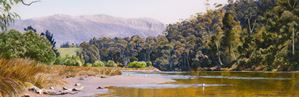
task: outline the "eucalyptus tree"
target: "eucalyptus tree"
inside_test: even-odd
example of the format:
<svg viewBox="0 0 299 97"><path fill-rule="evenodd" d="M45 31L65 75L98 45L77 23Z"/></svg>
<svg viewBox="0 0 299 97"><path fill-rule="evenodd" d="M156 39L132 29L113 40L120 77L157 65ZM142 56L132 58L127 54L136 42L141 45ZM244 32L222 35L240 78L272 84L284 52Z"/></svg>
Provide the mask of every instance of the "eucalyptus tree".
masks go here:
<svg viewBox="0 0 299 97"><path fill-rule="evenodd" d="M0 30L4 31L7 30L7 26L11 25L10 24L14 22L14 20L20 17L17 13L12 11L12 8L18 4L22 4L26 6L29 6L33 4L34 3L39 2L39 0L37 1L33 1L28 3L23 0L0 0Z"/></svg>
<svg viewBox="0 0 299 97"><path fill-rule="evenodd" d="M238 55L239 57L238 49L242 44L240 38L241 38L240 33L241 35L241 28L240 24L236 19L234 15L230 12L226 12L224 17L223 20L223 28L224 34L222 43L221 43L224 50L224 55L226 56L224 62L226 63L223 63L227 66L231 65L236 59L237 61Z"/></svg>

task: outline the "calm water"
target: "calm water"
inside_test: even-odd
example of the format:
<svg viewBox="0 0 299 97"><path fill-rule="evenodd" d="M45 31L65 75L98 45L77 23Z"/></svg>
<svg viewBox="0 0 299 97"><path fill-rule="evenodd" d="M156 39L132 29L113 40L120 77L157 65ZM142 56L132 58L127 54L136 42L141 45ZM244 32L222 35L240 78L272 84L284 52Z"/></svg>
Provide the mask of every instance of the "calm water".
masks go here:
<svg viewBox="0 0 299 97"><path fill-rule="evenodd" d="M135 85L120 87L115 87L109 90L109 96L126 97L299 97L299 73L266 73L244 72L208 72L186 73L167 72L163 73L144 73L126 72L122 75L127 76L139 76L152 77L150 76L170 78L176 80L176 82L159 84L153 84Z"/></svg>

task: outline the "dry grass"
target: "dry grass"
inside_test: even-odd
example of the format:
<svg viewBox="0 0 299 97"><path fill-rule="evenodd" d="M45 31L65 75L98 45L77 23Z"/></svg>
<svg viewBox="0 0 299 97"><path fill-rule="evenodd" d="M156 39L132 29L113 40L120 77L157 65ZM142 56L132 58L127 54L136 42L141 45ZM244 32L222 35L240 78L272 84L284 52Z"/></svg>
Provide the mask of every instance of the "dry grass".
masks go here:
<svg viewBox="0 0 299 97"><path fill-rule="evenodd" d="M14 97L19 96L18 94L22 93L23 89L24 91L24 86L20 81L9 78L5 78L1 77L0 80L0 97Z"/></svg>
<svg viewBox="0 0 299 97"><path fill-rule="evenodd" d="M85 67L71 66L67 66L58 65L54 66L51 66L51 72L54 72L59 75L63 77L67 77L84 76L91 76L106 75L111 76L116 75L120 75L121 73L120 69L118 68L101 67Z"/></svg>
<svg viewBox="0 0 299 97"><path fill-rule="evenodd" d="M121 74L121 70L114 68L108 68L86 67L76 67L72 66L48 65L38 63L38 62L26 59L9 59L11 60L4 59L0 59L0 97L20 97L20 96L28 86L29 85L33 85L41 88L45 88L51 86L61 85L64 84L63 78L68 77L72 77L86 75L90 76L103 75L116 75Z"/></svg>
<svg viewBox="0 0 299 97"><path fill-rule="evenodd" d="M41 87L45 87L47 86L56 84L60 82L61 81L55 80L53 80L55 76L56 75L47 74L47 67L44 65L40 64L37 62L26 59L14 59L8 60L4 59L0 59L0 92L1 96L7 96L11 97L18 96L18 94L22 93L26 87L25 83L30 83L36 86Z"/></svg>
<svg viewBox="0 0 299 97"><path fill-rule="evenodd" d="M160 70L154 67L148 67L144 68L118 68L122 71L138 71L151 72L159 72Z"/></svg>

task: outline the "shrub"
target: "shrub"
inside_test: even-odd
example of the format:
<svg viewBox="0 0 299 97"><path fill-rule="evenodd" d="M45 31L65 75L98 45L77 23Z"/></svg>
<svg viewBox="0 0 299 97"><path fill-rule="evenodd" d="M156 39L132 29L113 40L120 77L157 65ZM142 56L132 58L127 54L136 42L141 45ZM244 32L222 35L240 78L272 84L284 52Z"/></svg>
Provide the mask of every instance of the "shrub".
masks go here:
<svg viewBox="0 0 299 97"><path fill-rule="evenodd" d="M130 68L144 68L148 65L147 64L146 62L139 62L135 61L128 64L129 69Z"/></svg>
<svg viewBox="0 0 299 97"><path fill-rule="evenodd" d="M81 59L81 58L77 56L71 56L73 57L66 56L65 58L59 57L57 59L55 63L56 64L70 66L83 66L84 61L83 63Z"/></svg>
<svg viewBox="0 0 299 97"><path fill-rule="evenodd" d="M96 67L104 67L105 65L105 63L99 60L98 60L94 62L93 66Z"/></svg>
<svg viewBox="0 0 299 97"><path fill-rule="evenodd" d="M151 61L147 61L146 63L147 67L149 67L153 66L153 65Z"/></svg>
<svg viewBox="0 0 299 97"><path fill-rule="evenodd" d="M90 63L87 63L83 65L86 67L92 67L94 65Z"/></svg>
<svg viewBox="0 0 299 97"><path fill-rule="evenodd" d="M131 57L130 60L130 62L138 61L138 58L134 57Z"/></svg>
<svg viewBox="0 0 299 97"><path fill-rule="evenodd" d="M117 67L117 65L114 61L110 60L106 63L106 65L104 66L109 67Z"/></svg>
<svg viewBox="0 0 299 97"><path fill-rule="evenodd" d="M56 59L56 55L52 48L52 46L49 41L45 38L34 32L26 32L23 34L15 30L10 30L10 31L2 33L0 33L0 57L8 59L15 58L27 58L34 59L34 60L49 64L53 64Z"/></svg>

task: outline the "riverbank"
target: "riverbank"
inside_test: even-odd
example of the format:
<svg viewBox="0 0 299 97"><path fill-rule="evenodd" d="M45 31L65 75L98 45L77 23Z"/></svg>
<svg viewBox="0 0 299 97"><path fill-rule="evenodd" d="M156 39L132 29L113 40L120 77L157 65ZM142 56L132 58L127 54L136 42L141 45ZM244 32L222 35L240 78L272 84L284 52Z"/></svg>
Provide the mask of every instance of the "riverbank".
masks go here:
<svg viewBox="0 0 299 97"><path fill-rule="evenodd" d="M71 97L69 96L78 97L93 96L99 94L103 94L107 93L109 88L113 87L122 86L132 85L141 84L154 84L170 82L174 82L174 80L165 78L157 77L149 77L139 76L121 75L118 75L114 76L78 76L70 78L66 78L62 80L68 83L63 86L59 87L53 87L52 89L48 89L47 91L52 90L50 91L54 91L57 93L50 94L46 93L38 94L31 91L27 91L25 95L32 97L38 96L39 97ZM69 91L64 93L66 94L58 94L58 92L62 92L63 91ZM79 89L81 90L73 91L73 90L75 89Z"/></svg>
<svg viewBox="0 0 299 97"><path fill-rule="evenodd" d="M80 67L82 71L76 70L76 67L62 67L67 71L71 73L64 73L62 80L66 84L59 86L55 86L41 89L34 86L29 87L25 93L25 97L37 97L35 96L42 97L68 97L73 96L77 97L88 96L92 96L98 94L102 94L107 93L109 88L113 87L130 85L137 84L156 84L160 83L173 82L174 80L158 77L145 77L139 76L121 75L121 73L122 72L160 72L159 70L153 67L143 68L138 69L128 68L113 68L113 70L117 70L122 71L120 73L114 74L107 73L95 74L101 72L94 72L98 69L95 70L91 69L88 70L81 67ZM70 69L65 69L67 68L72 68Z"/></svg>

